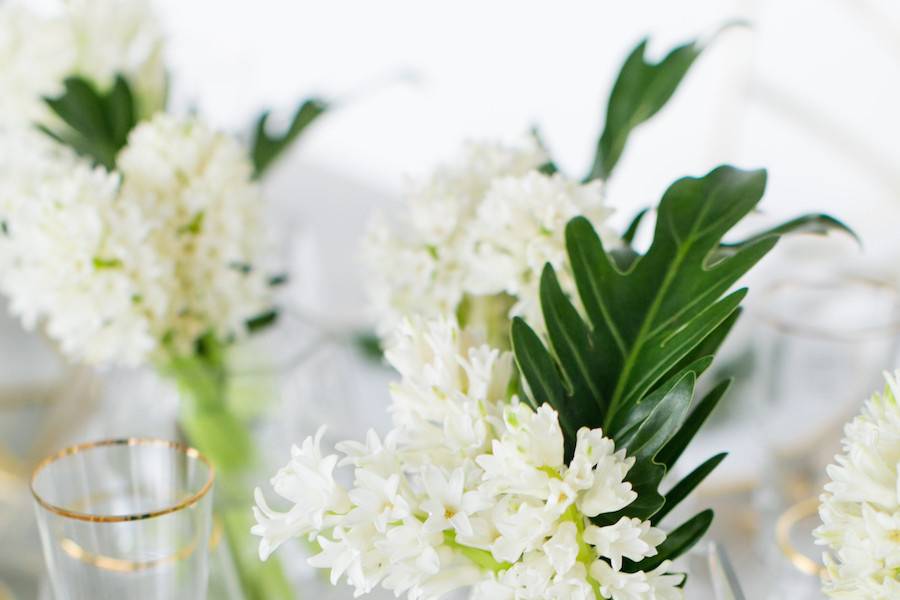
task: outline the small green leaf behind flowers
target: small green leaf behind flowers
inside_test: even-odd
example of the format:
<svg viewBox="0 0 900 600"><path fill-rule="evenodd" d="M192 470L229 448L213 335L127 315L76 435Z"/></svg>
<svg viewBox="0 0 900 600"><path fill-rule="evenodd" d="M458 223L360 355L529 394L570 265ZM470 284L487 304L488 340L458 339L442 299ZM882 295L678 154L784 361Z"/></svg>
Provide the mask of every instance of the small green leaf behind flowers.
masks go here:
<svg viewBox="0 0 900 600"><path fill-rule="evenodd" d="M303 101L296 110L287 129L282 134L270 135L267 131L267 125L270 115L269 111L262 113L257 120L251 142L251 155L254 171L254 178L259 179L304 131L328 109L328 104L323 100L316 98L311 98Z"/></svg>
<svg viewBox="0 0 900 600"><path fill-rule="evenodd" d="M115 79L112 87L106 92L99 91L92 82L80 77L68 77L64 83L64 92L59 96L45 99L46 104L61 121L64 127L53 129L46 125L36 125L39 129L57 141L74 149L77 153L90 159L97 165L101 165L110 171L114 169L117 154L126 145L128 136L138 121L134 96L126 79L119 74Z"/></svg>

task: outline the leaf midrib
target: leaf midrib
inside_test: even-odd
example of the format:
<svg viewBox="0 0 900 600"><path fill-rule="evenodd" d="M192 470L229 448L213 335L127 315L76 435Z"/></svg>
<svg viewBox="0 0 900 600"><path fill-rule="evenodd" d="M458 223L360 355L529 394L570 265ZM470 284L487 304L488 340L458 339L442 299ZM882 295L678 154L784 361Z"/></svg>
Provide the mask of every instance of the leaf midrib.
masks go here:
<svg viewBox="0 0 900 600"><path fill-rule="evenodd" d="M710 206L710 202L705 202L693 223L691 229L684 242L679 248L674 259L667 268L663 282L643 319L630 352L626 357L621 374L613 394L604 424L604 429L608 429L624 393L624 389L642 347L650 337L648 331L675 276L694 243L698 225L702 222ZM672 235L674 240L679 240L676 229L672 223Z"/></svg>
<svg viewBox="0 0 900 600"><path fill-rule="evenodd" d="M610 313L601 290L597 286L595 277L588 277L587 281L591 288L605 322L606 322L610 332L623 358L627 358L628 349L623 338ZM590 270L590 262L581 249L581 244L577 248L583 264L585 265L586 269ZM612 271L615 269L612 265L608 265Z"/></svg>

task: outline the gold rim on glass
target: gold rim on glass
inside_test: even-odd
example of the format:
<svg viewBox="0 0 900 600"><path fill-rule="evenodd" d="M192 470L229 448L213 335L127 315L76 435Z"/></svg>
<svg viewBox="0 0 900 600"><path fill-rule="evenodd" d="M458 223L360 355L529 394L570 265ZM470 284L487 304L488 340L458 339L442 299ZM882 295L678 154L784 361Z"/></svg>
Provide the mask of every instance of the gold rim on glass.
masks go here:
<svg viewBox="0 0 900 600"><path fill-rule="evenodd" d="M779 548L797 570L811 576L822 575L825 569L820 563L798 551L791 540L791 532L796 525L805 519L813 516L817 513L819 502L818 498L812 497L797 503L790 507L783 513L779 517L776 524L776 540Z"/></svg>
<svg viewBox="0 0 900 600"><path fill-rule="evenodd" d="M31 492L36 502L45 509L60 516L83 521L107 523L125 522L149 519L167 515L191 507L201 500L212 488L215 476L213 464L196 449L181 443L156 438L125 438L84 443L66 448L46 458L37 465L32 474L30 484ZM89 450L108 446L150 446L171 448L205 464L208 470L207 480L199 490L184 500L172 506L149 512L129 515L97 515L70 510L53 504L42 498L35 489L35 482L42 469L61 459Z"/></svg>

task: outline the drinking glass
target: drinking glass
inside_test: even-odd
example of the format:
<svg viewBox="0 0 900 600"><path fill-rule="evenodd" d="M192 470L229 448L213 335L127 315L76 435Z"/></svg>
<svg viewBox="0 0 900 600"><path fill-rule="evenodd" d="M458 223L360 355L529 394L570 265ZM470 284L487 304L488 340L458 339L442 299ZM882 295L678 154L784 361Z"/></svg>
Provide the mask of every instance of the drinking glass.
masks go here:
<svg viewBox="0 0 900 600"><path fill-rule="evenodd" d="M81 444L65 449L46 459L35 470L31 483L40 534L51 587L56 600L197 600L206 596L208 573L208 547L211 529L211 502L214 473L209 461L195 450L179 443L153 439L122 439Z"/></svg>
<svg viewBox="0 0 900 600"><path fill-rule="evenodd" d="M766 596L767 600L820 598L817 558L822 551L813 545L812 531L817 523L816 500L825 482L826 468L838 451L843 425L859 412L865 399L885 386L882 373L897 368L900 321L898 317L900 294L892 283L859 273L837 268L831 272L797 277L775 283L766 289L757 312L757 349L761 358L756 376L759 384L757 409L760 440L766 444L768 457L756 503L761 512L763 528L760 551L772 579L772 588ZM784 523L791 521L790 537Z"/></svg>

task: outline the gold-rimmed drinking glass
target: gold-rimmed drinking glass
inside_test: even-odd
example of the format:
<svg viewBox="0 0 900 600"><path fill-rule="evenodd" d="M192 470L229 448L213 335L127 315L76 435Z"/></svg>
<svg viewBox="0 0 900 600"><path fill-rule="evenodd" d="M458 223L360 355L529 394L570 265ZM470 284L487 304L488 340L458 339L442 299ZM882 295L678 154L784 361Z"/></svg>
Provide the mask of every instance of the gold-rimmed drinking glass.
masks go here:
<svg viewBox="0 0 900 600"><path fill-rule="evenodd" d="M812 531L817 523L817 499L825 482L826 468L840 448L842 426L858 412L867 397L884 386L882 373L898 368L900 333L900 292L891 281L862 272L836 268L830 271L805 273L773 283L765 288L755 313L757 323L758 383L759 440L767 447L767 462L757 500L763 519L762 553L775 587L767 595L771 600L817 598L821 595L818 578L820 549L814 545Z"/></svg>
<svg viewBox="0 0 900 600"><path fill-rule="evenodd" d="M206 597L208 573L208 547L211 529L211 502L214 473L211 463L196 450L175 442L152 439L121 439L81 444L63 450L44 460L35 470L31 483L39 529L51 588L56 600L196 600Z"/></svg>

